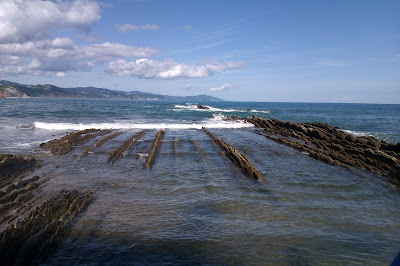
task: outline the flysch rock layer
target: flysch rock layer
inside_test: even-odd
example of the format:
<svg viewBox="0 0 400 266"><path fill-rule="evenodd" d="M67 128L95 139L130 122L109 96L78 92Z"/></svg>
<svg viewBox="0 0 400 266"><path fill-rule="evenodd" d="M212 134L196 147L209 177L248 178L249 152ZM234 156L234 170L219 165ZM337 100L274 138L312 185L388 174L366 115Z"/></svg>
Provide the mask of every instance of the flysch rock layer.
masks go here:
<svg viewBox="0 0 400 266"><path fill-rule="evenodd" d="M75 146L83 144L89 140L102 135L106 134L110 132L110 130L88 129L83 130L71 133L59 139L52 140L41 144L40 147L44 149L50 150L53 155L63 155L71 151Z"/></svg>
<svg viewBox="0 0 400 266"><path fill-rule="evenodd" d="M93 193L89 191L80 191L79 190L54 192L52 198L42 194L41 187L51 178L53 174L44 177L34 176L26 179L26 175L34 170L38 163L38 159L12 155L0 155L0 162L0 265L39 265L47 255L54 250L60 238L67 234L71 222L78 213L86 209L92 199Z"/></svg>
<svg viewBox="0 0 400 266"><path fill-rule="evenodd" d="M66 232L68 225L78 213L86 209L90 202L93 194L92 192L82 192L75 190L71 191L62 191L57 195L48 200L42 205L34 210L21 221L8 228L0 234L0 257L3 265L35 265L40 263L48 254L54 250L58 241Z"/></svg>
<svg viewBox="0 0 400 266"><path fill-rule="evenodd" d="M332 164L349 168L352 166L365 169L388 178L395 183L400 184L400 143L393 144L378 140L370 136L355 137L327 124L317 123L298 123L283 121L275 119L264 119L253 115L253 118L244 118L244 120L253 124L257 127L264 129L263 134L270 139L307 153L314 158Z"/></svg>
<svg viewBox="0 0 400 266"><path fill-rule="evenodd" d="M240 168L241 168L246 175L251 178L261 181L263 180L262 177L261 173L257 170L255 168L246 157L235 148L228 144L224 141L222 139L218 138L208 131L207 129L203 128L203 131L209 135L213 140L214 142L218 144L229 158Z"/></svg>
<svg viewBox="0 0 400 266"><path fill-rule="evenodd" d="M152 142L152 144L150 148L144 164L144 166L146 169L150 169L152 166L156 158L159 147L161 144L162 139L165 133L161 130L159 130L156 135Z"/></svg>

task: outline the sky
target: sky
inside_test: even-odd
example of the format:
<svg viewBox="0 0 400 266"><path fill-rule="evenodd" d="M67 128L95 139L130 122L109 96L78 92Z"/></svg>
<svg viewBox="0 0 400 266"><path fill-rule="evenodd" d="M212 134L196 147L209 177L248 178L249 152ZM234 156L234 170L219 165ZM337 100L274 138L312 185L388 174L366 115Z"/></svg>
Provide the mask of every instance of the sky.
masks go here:
<svg viewBox="0 0 400 266"><path fill-rule="evenodd" d="M249 0L228 1L128 0L103 1L87 0L59 1L24 0L0 0L0 78L25 84L51 84L62 87L82 87L89 86L127 91L135 90L160 94L183 96L205 94L232 101L299 102L400 103L400 1L380 0L291 1Z"/></svg>

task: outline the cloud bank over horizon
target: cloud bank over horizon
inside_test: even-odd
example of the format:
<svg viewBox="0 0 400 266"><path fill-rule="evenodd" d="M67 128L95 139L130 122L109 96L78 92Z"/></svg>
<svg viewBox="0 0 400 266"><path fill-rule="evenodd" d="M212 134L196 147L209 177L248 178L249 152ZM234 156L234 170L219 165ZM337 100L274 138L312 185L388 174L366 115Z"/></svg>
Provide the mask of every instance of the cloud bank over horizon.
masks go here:
<svg viewBox="0 0 400 266"><path fill-rule="evenodd" d="M53 0L0 0L0 74L2 78L22 83L44 83L70 87L83 86L108 87L128 91L133 90L174 95L193 94L200 91L228 100L271 101L400 103L400 79L398 73L400 66L400 56L398 25L400 2L395 0L366 2L361 6L356 2L329 1L325 2L306 0L302 3L286 1L237 1L221 0L216 2L211 0L197 1L153 1Z"/></svg>
<svg viewBox="0 0 400 266"><path fill-rule="evenodd" d="M92 44L78 44L70 37L51 37L63 30L75 30L89 33L101 18L101 6L98 2L91 0L77 0L70 2L59 1L55 2L36 0L5 0L0 11L0 75L7 76L23 75L44 76L65 77L67 72L73 71L78 72L92 72L96 67L109 66L101 73L116 76L128 76L149 79L171 79L202 78L229 70L245 67L245 62L218 62L202 65L179 63L172 59L158 60L149 58L155 57L162 52L157 48L133 46L115 42L107 42ZM115 29L120 32L133 31L154 31L159 29L159 25L149 24L142 25L124 24L115 24ZM136 61L130 61L135 57Z"/></svg>

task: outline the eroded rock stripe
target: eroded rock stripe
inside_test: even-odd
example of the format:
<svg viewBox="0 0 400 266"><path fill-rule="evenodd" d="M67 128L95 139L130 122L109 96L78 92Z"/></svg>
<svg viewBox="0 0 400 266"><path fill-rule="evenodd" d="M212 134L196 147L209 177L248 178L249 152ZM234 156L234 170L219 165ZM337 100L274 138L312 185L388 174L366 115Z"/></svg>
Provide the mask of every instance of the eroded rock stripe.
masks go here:
<svg viewBox="0 0 400 266"><path fill-rule="evenodd" d="M159 130L156 135L152 142L152 144L149 150L148 155L144 164L144 166L146 169L150 169L154 162L156 158L159 147L161 143L163 137L165 133L161 130Z"/></svg>
<svg viewBox="0 0 400 266"><path fill-rule="evenodd" d="M264 119L253 115L252 119L244 119L256 126L264 129L264 134L267 138L294 148L308 153L312 157L316 159L336 165L348 168L352 166L362 168L389 178L393 182L400 184L400 143L393 144L378 140L370 136L357 137L325 124L319 123L296 123L283 121L275 119Z"/></svg>
<svg viewBox="0 0 400 266"><path fill-rule="evenodd" d="M72 191L62 191L54 197L48 200L42 205L34 210L21 221L14 225L9 227L0 234L0 256L2 261L2 265L24 265L39 264L41 260L47 256L55 247L59 238L65 234L69 223L78 213L86 209L92 198L93 192L82 192L74 190Z"/></svg>
<svg viewBox="0 0 400 266"><path fill-rule="evenodd" d="M107 134L111 132L110 130L88 129L75 132L71 133L59 139L52 140L45 143L40 144L40 147L44 149L50 150L53 155L63 155L71 151L75 146L83 144L89 140L102 135Z"/></svg>
<svg viewBox="0 0 400 266"><path fill-rule="evenodd" d="M31 158L11 155L9 154L0 155L0 189L19 179L36 168L39 162L36 158Z"/></svg>
<svg viewBox="0 0 400 266"><path fill-rule="evenodd" d="M101 147L105 142L114 138L115 138L123 133L124 132L115 132L115 133L105 136L97 141L92 147L86 147L83 152L82 152L78 158L79 159L84 156L86 156L89 152L94 150L97 148Z"/></svg>
<svg viewBox="0 0 400 266"><path fill-rule="evenodd" d="M211 133L205 128L203 128L203 131L208 134L212 138L214 142L218 144L229 158L240 168L241 168L246 175L251 178L261 181L263 180L262 177L261 173L257 170L255 168L246 157L235 148L230 145L222 140L221 138L218 138Z"/></svg>
<svg viewBox="0 0 400 266"><path fill-rule="evenodd" d="M112 161L110 162L114 163L118 160L123 157L123 153L129 149L130 147L134 147L138 142L137 140L144 135L145 131L141 131L139 132L138 132L130 138L126 140L123 144L112 152L110 154L107 161L108 162Z"/></svg>

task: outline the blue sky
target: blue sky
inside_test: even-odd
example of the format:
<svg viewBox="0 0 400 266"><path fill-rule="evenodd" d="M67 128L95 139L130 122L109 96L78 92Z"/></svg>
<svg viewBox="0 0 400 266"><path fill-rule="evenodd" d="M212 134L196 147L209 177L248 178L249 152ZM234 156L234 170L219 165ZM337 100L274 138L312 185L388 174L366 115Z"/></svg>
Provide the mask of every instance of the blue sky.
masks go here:
<svg viewBox="0 0 400 266"><path fill-rule="evenodd" d="M49 83L63 87L92 86L128 91L133 90L172 95L190 95L207 94L227 100L246 101L321 102L400 103L400 1L201 1L132 1L126 0L108 1L80 0L72 1L0 0L0 78L23 83L38 84Z"/></svg>

